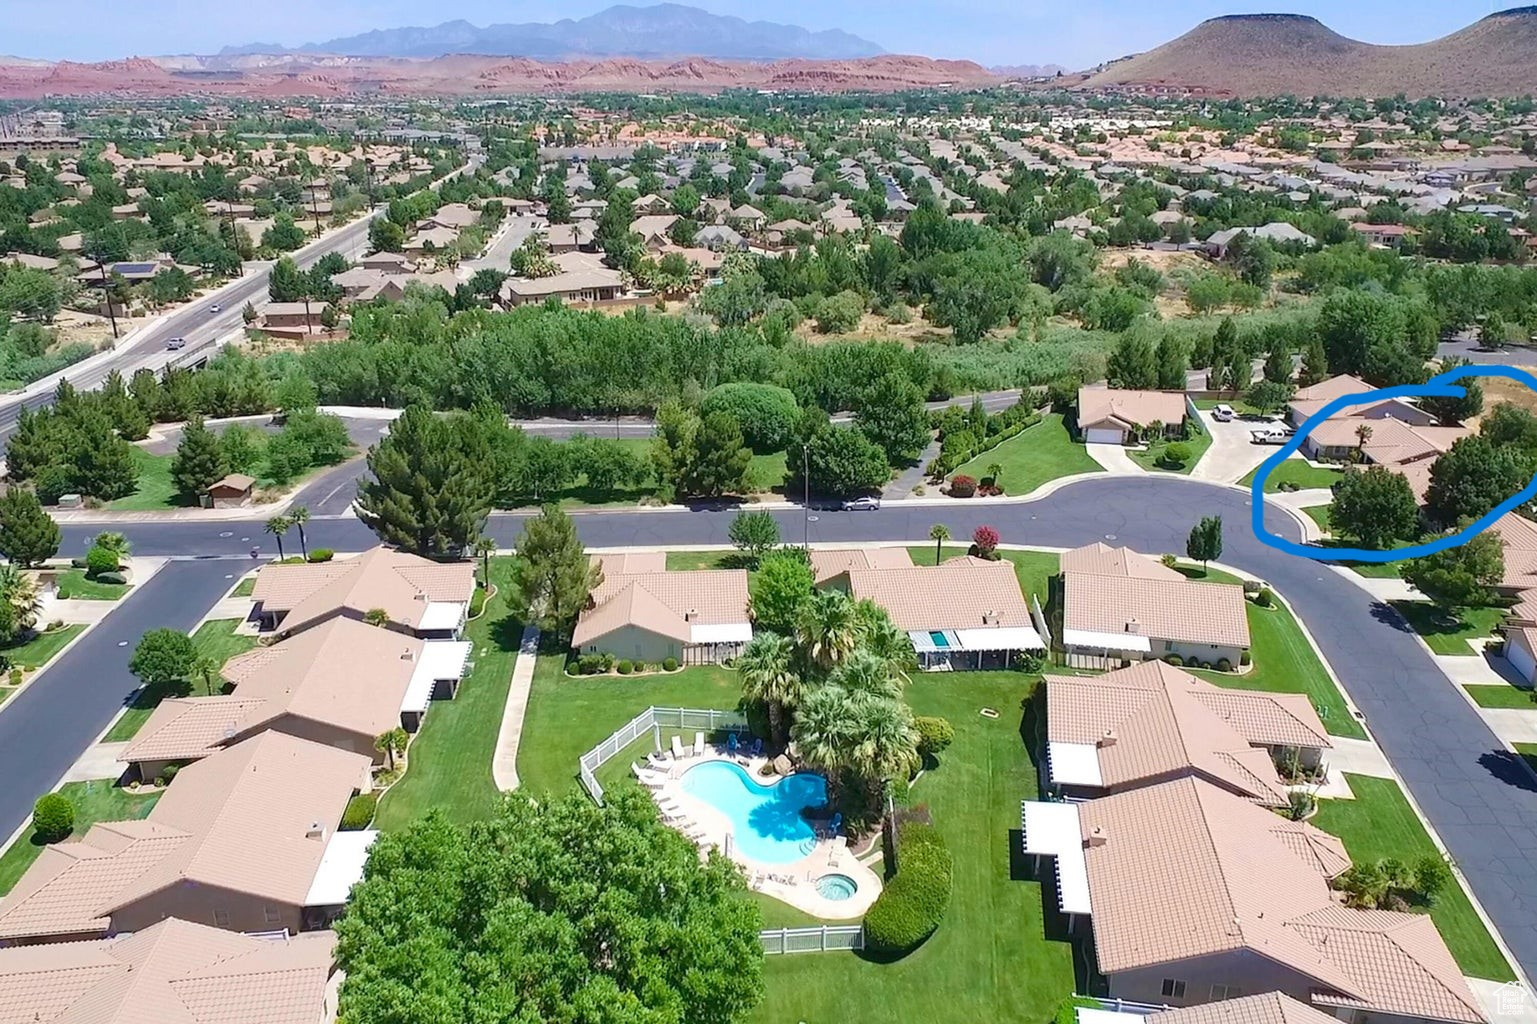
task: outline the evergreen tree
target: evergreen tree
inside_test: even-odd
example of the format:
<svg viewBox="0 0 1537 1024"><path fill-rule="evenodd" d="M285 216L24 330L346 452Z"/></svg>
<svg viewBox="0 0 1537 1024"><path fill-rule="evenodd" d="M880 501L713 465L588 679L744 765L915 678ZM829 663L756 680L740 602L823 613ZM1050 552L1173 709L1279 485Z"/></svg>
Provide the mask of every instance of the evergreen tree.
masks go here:
<svg viewBox="0 0 1537 1024"><path fill-rule="evenodd" d="M270 299L274 302L291 302L303 300L308 290L309 280L291 257L286 256L277 260L269 272L268 290Z"/></svg>
<svg viewBox="0 0 1537 1024"><path fill-rule="evenodd" d="M1158 365L1153 347L1145 332L1134 330L1123 333L1107 360L1106 373L1111 387L1126 389L1156 389L1159 380Z"/></svg>
<svg viewBox="0 0 1537 1024"><path fill-rule="evenodd" d="M370 449L366 461L372 477L360 481L357 505L361 519L383 540L414 553L437 557L455 555L470 549L480 534L495 497L492 450L482 423L474 417L438 418L424 406L412 405L392 424L390 433Z"/></svg>
<svg viewBox="0 0 1537 1024"><path fill-rule="evenodd" d="M0 553L13 563L24 568L38 564L58 553L62 535L57 524L44 510L37 497L30 491L13 486L0 496Z"/></svg>
<svg viewBox="0 0 1537 1024"><path fill-rule="evenodd" d="M1263 366L1263 380L1284 385L1290 383L1292 372L1292 363L1291 354L1284 344L1275 343L1270 348Z"/></svg>
<svg viewBox="0 0 1537 1024"><path fill-rule="evenodd" d="M1157 387L1162 390L1183 391L1187 385L1188 357L1181 343L1171 334L1166 334L1159 342L1156 353L1157 373Z"/></svg>
<svg viewBox="0 0 1537 1024"><path fill-rule="evenodd" d="M1300 372L1298 378L1298 385L1305 388L1329 378L1329 369L1324 347L1320 339L1313 337L1304 348Z"/></svg>
<svg viewBox="0 0 1537 1024"><path fill-rule="evenodd" d="M602 569L590 560L577 536L574 521L557 506L545 505L538 517L528 520L515 545L517 556L513 564L510 603L522 621L538 623L542 631L557 637L566 637L590 595L603 581Z"/></svg>
<svg viewBox="0 0 1537 1024"><path fill-rule="evenodd" d="M178 491L189 504L196 503L209 487L229 473L229 466L218 437L206 428L201 417L194 416L185 426L171 468L171 474Z"/></svg>
<svg viewBox="0 0 1537 1024"><path fill-rule="evenodd" d="M1208 516L1202 518L1191 531L1187 541L1187 555L1190 559L1201 561L1204 569L1207 563L1220 557L1223 549L1223 532L1221 516Z"/></svg>

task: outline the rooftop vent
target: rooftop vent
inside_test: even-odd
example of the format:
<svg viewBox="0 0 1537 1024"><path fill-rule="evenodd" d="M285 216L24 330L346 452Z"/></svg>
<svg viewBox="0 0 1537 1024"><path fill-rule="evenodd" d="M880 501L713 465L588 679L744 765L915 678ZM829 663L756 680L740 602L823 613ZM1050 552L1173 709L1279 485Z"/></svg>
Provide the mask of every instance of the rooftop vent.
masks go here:
<svg viewBox="0 0 1537 1024"><path fill-rule="evenodd" d="M1133 618L1127 620L1124 631L1129 634L1140 634L1140 625L1137 619Z"/></svg>
<svg viewBox="0 0 1537 1024"><path fill-rule="evenodd" d="M1114 746L1118 740L1114 729L1107 729L1099 740L1097 746L1104 748Z"/></svg>
<svg viewBox="0 0 1537 1024"><path fill-rule="evenodd" d="M1103 847L1107 842L1108 838L1102 826L1094 826L1085 840L1085 846L1091 848Z"/></svg>
<svg viewBox="0 0 1537 1024"><path fill-rule="evenodd" d="M313 821L304 834L307 839L322 840L325 838L325 827L318 821Z"/></svg>

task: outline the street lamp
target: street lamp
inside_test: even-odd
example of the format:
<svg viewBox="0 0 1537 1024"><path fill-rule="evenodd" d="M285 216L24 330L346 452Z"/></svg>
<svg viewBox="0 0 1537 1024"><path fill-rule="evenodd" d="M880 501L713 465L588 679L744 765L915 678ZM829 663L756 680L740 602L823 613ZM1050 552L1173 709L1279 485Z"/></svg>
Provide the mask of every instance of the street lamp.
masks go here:
<svg viewBox="0 0 1537 1024"><path fill-rule="evenodd" d="M809 443L804 441L802 446L803 464L803 486L804 490L803 505L803 551L809 552L809 525L811 520L809 502Z"/></svg>

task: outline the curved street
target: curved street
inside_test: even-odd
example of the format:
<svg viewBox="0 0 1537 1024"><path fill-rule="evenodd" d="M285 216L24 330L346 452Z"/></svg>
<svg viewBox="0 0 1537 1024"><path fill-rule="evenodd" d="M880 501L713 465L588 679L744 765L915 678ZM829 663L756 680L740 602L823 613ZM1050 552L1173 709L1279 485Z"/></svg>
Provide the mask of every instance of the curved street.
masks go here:
<svg viewBox="0 0 1537 1024"><path fill-rule="evenodd" d="M1222 561L1274 585L1309 630L1400 776L1447 846L1528 976L1537 975L1537 786L1394 614L1334 569L1263 546L1249 531L1249 495L1235 488L1176 478L1107 477L1072 483L1037 501L990 504L982 500L939 505L892 502L873 512L815 511L809 524L799 509L776 511L786 541L797 542L807 530L812 543L906 540L924 544L931 524L942 521L958 539L984 523L996 526L1006 544L1070 547L1101 540L1152 553L1183 552L1189 529L1200 515L1221 514L1227 527ZM132 686L121 664L128 652L109 650L119 634L159 625L189 626L227 584L226 575L245 571L253 543L270 548L258 522L189 522L121 524L139 554L177 556L165 571L52 668L0 718L0 766L12 783L0 796L0 832L19 824L35 794L65 771L87 741L106 725ZM590 547L726 544L731 511L629 510L575 512L583 540ZM315 519L306 527L311 546L357 551L375 542L370 530L354 518ZM489 530L502 547L510 547L526 513L494 516ZM1265 521L1277 534L1299 539L1299 525L1286 512L1268 507ZM77 554L100 526L66 527L64 554Z"/></svg>

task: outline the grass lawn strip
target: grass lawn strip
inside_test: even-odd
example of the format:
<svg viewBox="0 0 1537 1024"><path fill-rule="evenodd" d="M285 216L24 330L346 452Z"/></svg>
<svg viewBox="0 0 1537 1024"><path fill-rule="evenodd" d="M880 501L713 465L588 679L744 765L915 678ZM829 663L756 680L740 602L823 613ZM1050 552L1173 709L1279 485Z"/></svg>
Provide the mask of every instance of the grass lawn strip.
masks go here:
<svg viewBox="0 0 1537 1024"><path fill-rule="evenodd" d="M1359 863L1394 858L1411 865L1426 856L1441 855L1396 781L1349 774L1345 776L1356 800L1321 800L1312 824L1342 839L1353 861ZM1460 885L1454 881L1444 890L1429 913L1462 971L1469 975L1501 982L1515 980L1511 969Z"/></svg>
<svg viewBox="0 0 1537 1024"><path fill-rule="evenodd" d="M1537 743L1515 743L1513 746L1517 754L1524 759L1529 767L1535 772L1537 772Z"/></svg>
<svg viewBox="0 0 1537 1024"><path fill-rule="evenodd" d="M1279 493L1283 483L1295 484L1298 490L1308 490L1330 488L1343 477L1342 469L1315 465L1302 458L1287 458L1267 476L1264 487L1264 493ZM1251 487L1258 473L1258 467L1239 481L1242 487Z"/></svg>
<svg viewBox="0 0 1537 1024"><path fill-rule="evenodd" d="M233 597L249 597L253 593L256 580L254 575L240 580L233 589L228 596Z"/></svg>
<svg viewBox="0 0 1537 1024"><path fill-rule="evenodd" d="M25 642L11 646L0 648L0 653L10 664L30 671L44 667L72 640L86 628L84 624L77 623L37 634Z"/></svg>
<svg viewBox="0 0 1537 1024"><path fill-rule="evenodd" d="M69 569L58 576L57 587L62 599L113 601L119 600L129 589L128 584L105 583L87 578L85 570L79 569Z"/></svg>
<svg viewBox="0 0 1537 1024"><path fill-rule="evenodd" d="M138 473L136 490L130 494L107 503L106 507L111 510L128 511L149 511L180 507L179 494L171 475L172 454L156 455L136 447L133 451Z"/></svg>
<svg viewBox="0 0 1537 1024"><path fill-rule="evenodd" d="M159 799L160 793L136 795L113 785L111 779L68 783L59 790L73 803L75 811L74 837L82 836L94 823L105 821L141 819L147 815ZM0 894L7 893L42 852L43 845L34 841L30 832L24 832L0 858Z"/></svg>
<svg viewBox="0 0 1537 1024"><path fill-rule="evenodd" d="M1470 645L1469 640L1491 637L1495 628L1503 619L1505 610L1497 607L1459 609L1452 614L1428 602L1410 601L1391 601L1391 605L1407 622L1412 630L1422 638L1434 653L1446 655L1477 656L1477 651Z"/></svg>
<svg viewBox="0 0 1537 1024"><path fill-rule="evenodd" d="M1041 421L964 464L955 471L956 475L968 475L979 480L988 475L988 467L995 463L1002 467L999 482L1008 495L1025 495L1051 480L1072 475L1099 472L1104 470L1088 453L1084 445L1073 442L1059 414L1047 414Z"/></svg>
<svg viewBox="0 0 1537 1024"><path fill-rule="evenodd" d="M237 618L204 621L191 636L198 655L212 658L222 665L232 657L256 646L256 637L235 634L240 622ZM135 692L128 705L106 734L103 742L121 742L134 738L157 706L168 696L202 694L195 685L190 689L184 686L179 688L142 688Z"/></svg>
<svg viewBox="0 0 1537 1024"><path fill-rule="evenodd" d="M1192 456L1178 467L1170 467L1164 463L1164 456L1169 444L1177 442L1161 441L1139 450L1129 450L1127 454L1137 463L1152 471L1173 473L1177 475L1189 475L1213 443L1211 435L1204 430L1200 430L1183 442L1190 450Z"/></svg>
<svg viewBox="0 0 1537 1024"><path fill-rule="evenodd" d="M1478 706L1491 709L1508 709L1537 711L1537 703L1532 690L1505 684L1468 684L1463 687Z"/></svg>

